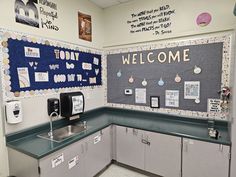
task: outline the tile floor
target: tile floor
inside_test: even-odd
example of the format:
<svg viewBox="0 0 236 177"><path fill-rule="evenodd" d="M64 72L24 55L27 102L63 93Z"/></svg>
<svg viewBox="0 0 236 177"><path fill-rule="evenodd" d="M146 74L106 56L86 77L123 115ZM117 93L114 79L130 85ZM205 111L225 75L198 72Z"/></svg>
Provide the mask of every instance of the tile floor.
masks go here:
<svg viewBox="0 0 236 177"><path fill-rule="evenodd" d="M118 166L114 164L111 165L107 168L109 169L107 169L98 177L149 177L147 176L134 171Z"/></svg>

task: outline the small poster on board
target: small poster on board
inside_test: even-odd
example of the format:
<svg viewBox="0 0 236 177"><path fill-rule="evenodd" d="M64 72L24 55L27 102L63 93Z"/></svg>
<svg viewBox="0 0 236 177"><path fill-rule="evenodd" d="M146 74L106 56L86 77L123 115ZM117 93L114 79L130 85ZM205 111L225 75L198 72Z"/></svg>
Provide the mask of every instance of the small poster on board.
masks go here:
<svg viewBox="0 0 236 177"><path fill-rule="evenodd" d="M18 75L19 83L20 88L25 88L30 87L30 83L29 72L27 67L20 67L16 69L18 70L17 71Z"/></svg>
<svg viewBox="0 0 236 177"><path fill-rule="evenodd" d="M92 24L91 17L90 15L84 14L80 12L78 14L79 30L79 38L84 40L89 41L91 42L92 40Z"/></svg>
<svg viewBox="0 0 236 177"><path fill-rule="evenodd" d="M179 90L166 90L165 95L165 106L170 107L179 107Z"/></svg>
<svg viewBox="0 0 236 177"><path fill-rule="evenodd" d="M158 96L150 96L150 107L153 108L160 108L160 97Z"/></svg>
<svg viewBox="0 0 236 177"><path fill-rule="evenodd" d="M146 103L146 88L136 88L135 91L135 103L147 104Z"/></svg>
<svg viewBox="0 0 236 177"><path fill-rule="evenodd" d="M200 97L200 81L188 81L184 82L184 99L199 99Z"/></svg>
<svg viewBox="0 0 236 177"><path fill-rule="evenodd" d="M213 112L218 113L216 112L221 112L221 100L219 99L208 99L208 112Z"/></svg>

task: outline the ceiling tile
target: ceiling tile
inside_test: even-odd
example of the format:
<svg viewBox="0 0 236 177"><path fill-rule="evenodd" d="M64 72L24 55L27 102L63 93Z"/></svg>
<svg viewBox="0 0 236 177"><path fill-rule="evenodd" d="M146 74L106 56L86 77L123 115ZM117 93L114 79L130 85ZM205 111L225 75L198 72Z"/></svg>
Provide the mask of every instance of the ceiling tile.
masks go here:
<svg viewBox="0 0 236 177"><path fill-rule="evenodd" d="M120 3L116 0L89 0L91 1L95 4L102 8L106 8L111 6L119 4Z"/></svg>
<svg viewBox="0 0 236 177"><path fill-rule="evenodd" d="M131 1L132 0L89 0L98 6L102 8L105 8L116 5L126 2Z"/></svg>

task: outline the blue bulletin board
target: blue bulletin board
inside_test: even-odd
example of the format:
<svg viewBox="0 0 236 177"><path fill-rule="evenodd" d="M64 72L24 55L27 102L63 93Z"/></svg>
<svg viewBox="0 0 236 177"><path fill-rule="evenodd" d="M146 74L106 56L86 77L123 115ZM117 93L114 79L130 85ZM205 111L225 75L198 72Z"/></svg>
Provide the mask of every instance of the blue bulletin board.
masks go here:
<svg viewBox="0 0 236 177"><path fill-rule="evenodd" d="M74 87L93 86L97 86L102 85L101 72L101 55L61 47L51 46L47 44L42 44L34 42L30 42L25 40L21 40L13 39L9 38L7 42L8 43L9 65L9 71L11 87L10 91L15 92L50 89L69 88Z"/></svg>

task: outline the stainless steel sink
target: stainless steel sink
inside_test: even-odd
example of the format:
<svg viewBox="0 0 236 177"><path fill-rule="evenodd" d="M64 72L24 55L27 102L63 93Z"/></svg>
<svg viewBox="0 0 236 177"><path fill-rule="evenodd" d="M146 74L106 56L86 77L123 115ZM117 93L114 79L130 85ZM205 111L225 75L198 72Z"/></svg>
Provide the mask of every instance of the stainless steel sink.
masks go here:
<svg viewBox="0 0 236 177"><path fill-rule="evenodd" d="M86 126L85 128L84 125L70 125L57 129L53 130L53 137L50 137L50 133L49 132L43 133L38 135L38 137L50 140L57 142L60 142L75 135L80 133L86 130Z"/></svg>

